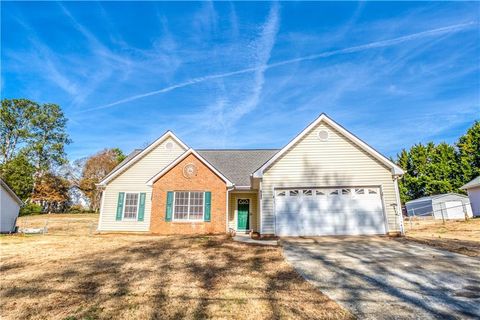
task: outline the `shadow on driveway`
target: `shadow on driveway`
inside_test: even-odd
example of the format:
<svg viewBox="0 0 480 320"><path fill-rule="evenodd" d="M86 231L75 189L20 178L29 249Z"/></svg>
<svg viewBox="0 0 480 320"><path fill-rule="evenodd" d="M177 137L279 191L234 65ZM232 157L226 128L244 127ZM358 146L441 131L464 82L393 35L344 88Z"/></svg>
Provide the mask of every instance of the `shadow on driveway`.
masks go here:
<svg viewBox="0 0 480 320"><path fill-rule="evenodd" d="M361 319L480 319L480 259L434 249L420 244L402 243L392 239L380 237L320 237L322 238L281 239L286 259L308 280L315 284L319 289L344 306Z"/></svg>

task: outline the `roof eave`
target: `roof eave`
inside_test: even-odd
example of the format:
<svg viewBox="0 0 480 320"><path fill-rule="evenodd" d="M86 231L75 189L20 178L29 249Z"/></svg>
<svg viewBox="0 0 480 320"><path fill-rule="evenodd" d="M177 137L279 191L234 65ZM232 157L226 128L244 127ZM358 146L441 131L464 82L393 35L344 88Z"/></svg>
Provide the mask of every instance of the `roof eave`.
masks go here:
<svg viewBox="0 0 480 320"><path fill-rule="evenodd" d="M153 142L147 147L133 157L121 167L117 170L111 174L107 175L103 180L98 183L99 186L104 186L114 178L127 169L127 168L140 159L151 151L167 138L170 137L176 141L180 146L186 150L190 148L182 141L170 130L168 130L162 135Z"/></svg>

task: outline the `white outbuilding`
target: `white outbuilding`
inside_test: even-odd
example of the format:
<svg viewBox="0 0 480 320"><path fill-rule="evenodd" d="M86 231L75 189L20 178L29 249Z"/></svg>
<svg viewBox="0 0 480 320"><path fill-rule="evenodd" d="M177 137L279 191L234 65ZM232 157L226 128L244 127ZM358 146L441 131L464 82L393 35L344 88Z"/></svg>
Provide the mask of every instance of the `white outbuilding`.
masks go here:
<svg viewBox="0 0 480 320"><path fill-rule="evenodd" d="M0 233L9 233L15 230L16 223L19 213L20 208L23 203L20 199L9 187L4 181L0 179Z"/></svg>
<svg viewBox="0 0 480 320"><path fill-rule="evenodd" d="M474 179L463 186L462 185L461 189L467 191L473 213L473 216L478 217L480 217L480 176L479 176Z"/></svg>
<svg viewBox="0 0 480 320"><path fill-rule="evenodd" d="M472 217L472 210L470 206L470 202L467 196L455 193L448 193L446 194L442 194L423 197L410 201L406 203L406 208L409 216L414 216L421 217L432 216L436 219L465 219L465 217Z"/></svg>

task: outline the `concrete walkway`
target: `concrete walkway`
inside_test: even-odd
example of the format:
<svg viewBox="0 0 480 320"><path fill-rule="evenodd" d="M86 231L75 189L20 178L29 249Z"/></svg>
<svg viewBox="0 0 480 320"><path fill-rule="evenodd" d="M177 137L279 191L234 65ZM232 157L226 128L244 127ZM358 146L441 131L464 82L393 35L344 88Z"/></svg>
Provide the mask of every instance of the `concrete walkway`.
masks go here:
<svg viewBox="0 0 480 320"><path fill-rule="evenodd" d="M308 280L314 284L323 292L349 310L360 319L480 319L480 259L434 249L430 247L412 243L405 244L393 239L377 237L324 237L320 238L294 239L281 239L286 259Z"/></svg>
<svg viewBox="0 0 480 320"><path fill-rule="evenodd" d="M234 241L242 242L247 243L261 245L273 246L277 246L278 245L278 241L276 240L262 240L252 239L250 235L246 234L236 234L233 238Z"/></svg>

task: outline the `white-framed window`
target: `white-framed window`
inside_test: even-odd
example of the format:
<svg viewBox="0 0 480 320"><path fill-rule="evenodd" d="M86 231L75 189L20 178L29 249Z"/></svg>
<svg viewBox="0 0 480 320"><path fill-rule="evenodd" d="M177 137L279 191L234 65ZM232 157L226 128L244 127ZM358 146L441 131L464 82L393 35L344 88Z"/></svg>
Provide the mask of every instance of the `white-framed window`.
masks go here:
<svg viewBox="0 0 480 320"><path fill-rule="evenodd" d="M137 218L139 206L139 193L125 193L125 199L123 215L123 219L128 220L136 220Z"/></svg>
<svg viewBox="0 0 480 320"><path fill-rule="evenodd" d="M173 220L177 220L184 221L186 220L203 221L204 217L204 192L198 191L175 191L174 194L173 217Z"/></svg>
<svg viewBox="0 0 480 320"><path fill-rule="evenodd" d="M306 196L312 196L312 190L310 189L306 190L303 190L303 195Z"/></svg>
<svg viewBox="0 0 480 320"><path fill-rule="evenodd" d="M298 190L290 190L289 192L289 196L298 196L299 192Z"/></svg>

